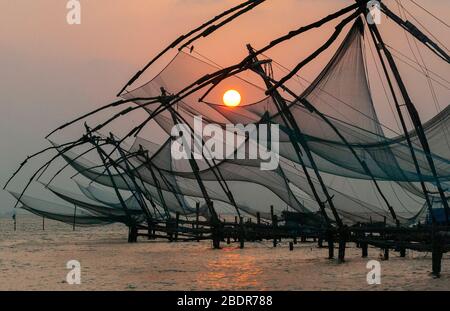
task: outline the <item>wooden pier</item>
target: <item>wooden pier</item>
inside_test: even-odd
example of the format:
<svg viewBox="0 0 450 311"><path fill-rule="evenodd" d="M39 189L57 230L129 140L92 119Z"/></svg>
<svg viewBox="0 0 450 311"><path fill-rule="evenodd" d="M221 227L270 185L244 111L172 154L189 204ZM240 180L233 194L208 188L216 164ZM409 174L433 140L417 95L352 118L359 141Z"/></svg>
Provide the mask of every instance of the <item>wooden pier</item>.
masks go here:
<svg viewBox="0 0 450 311"><path fill-rule="evenodd" d="M246 242L273 241L273 246L277 247L282 239L289 241L289 249L293 250L298 241L312 243L316 242L320 249L326 241L328 250L328 259L334 259L336 246L338 251L338 262L345 262L346 250L349 243L355 243L357 247L361 249L361 256L364 258L368 257L368 247L372 246L383 250L383 260L389 260L390 251L398 252L404 258L407 250L432 253L432 274L436 277L440 277L443 254L450 250L450 227L444 226L440 227L422 226L411 228L389 227L384 225L360 224L350 227L345 226L340 229L334 228L317 228L305 226L293 226L273 215L272 221L261 221L260 216L255 220L236 217L234 221L220 220L219 224L204 220L200 220L198 216L194 220L188 219L181 219L179 213L171 219L166 221L152 221L149 226L140 225L129 227L129 243L137 242L138 237L144 237L148 239L164 239L170 242L189 242L205 240L211 240L215 249L220 248L220 243L230 244L234 242L239 243L240 248L244 248Z"/></svg>

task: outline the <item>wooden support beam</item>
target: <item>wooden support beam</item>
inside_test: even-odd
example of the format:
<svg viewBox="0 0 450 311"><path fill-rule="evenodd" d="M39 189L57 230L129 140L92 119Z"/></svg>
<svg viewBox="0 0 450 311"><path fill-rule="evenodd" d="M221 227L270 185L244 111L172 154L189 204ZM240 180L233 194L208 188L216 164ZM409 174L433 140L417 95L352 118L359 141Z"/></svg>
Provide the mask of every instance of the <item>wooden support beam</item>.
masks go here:
<svg viewBox="0 0 450 311"><path fill-rule="evenodd" d="M175 227L175 241L179 240L178 239L179 223L180 213L178 212L176 212Z"/></svg>
<svg viewBox="0 0 450 311"><path fill-rule="evenodd" d="M171 218L169 219L168 220L166 224L166 233L168 237L169 242L172 242L173 240L173 219Z"/></svg>
<svg viewBox="0 0 450 311"><path fill-rule="evenodd" d="M443 256L442 252L439 250L433 250L432 255L432 272L433 276L438 277L440 277L441 269L442 256Z"/></svg>
<svg viewBox="0 0 450 311"><path fill-rule="evenodd" d="M153 224L151 219L148 219L148 226L147 230L148 236L148 240L150 240L154 239Z"/></svg>
<svg viewBox="0 0 450 311"><path fill-rule="evenodd" d="M243 249L244 247L244 229L243 219L244 218L240 217L239 227L238 231L239 235L240 248Z"/></svg>
<svg viewBox="0 0 450 311"><path fill-rule="evenodd" d="M200 235L198 231L199 231L199 225L200 209L200 202L196 202L196 222L195 224L196 228L197 242L200 242Z"/></svg>
<svg viewBox="0 0 450 311"><path fill-rule="evenodd" d="M349 232L347 227L345 226L343 226L340 231L339 234L339 249L338 258L341 263L345 262L345 258L346 244L349 237Z"/></svg>
<svg viewBox="0 0 450 311"><path fill-rule="evenodd" d="M346 262L345 261L345 257L346 245L346 241L342 239L339 242L339 249L338 258L340 263Z"/></svg>
<svg viewBox="0 0 450 311"><path fill-rule="evenodd" d="M364 242L360 243L362 251L362 258L367 258L368 256L368 243Z"/></svg>
<svg viewBox="0 0 450 311"><path fill-rule="evenodd" d="M334 257L334 239L333 234L332 232L328 232L328 238L327 236L328 243L328 247L329 255L328 257L329 259L333 259Z"/></svg>
<svg viewBox="0 0 450 311"><path fill-rule="evenodd" d="M77 209L77 205L74 205L74 209L73 222L73 231L75 231L76 227L76 219Z"/></svg>
<svg viewBox="0 0 450 311"><path fill-rule="evenodd" d="M137 242L138 230L136 226L135 225L131 225L130 227L129 225L129 232L128 239L128 243L133 243Z"/></svg>
<svg viewBox="0 0 450 311"><path fill-rule="evenodd" d="M441 235L434 230L433 229L432 236L432 274L433 276L438 278L440 277L441 269L441 265L443 254L442 240Z"/></svg>
<svg viewBox="0 0 450 311"><path fill-rule="evenodd" d="M272 218L273 238L273 246L276 247L277 245L277 235L278 219L277 215L273 215ZM271 207L271 211L273 214L273 207Z"/></svg>

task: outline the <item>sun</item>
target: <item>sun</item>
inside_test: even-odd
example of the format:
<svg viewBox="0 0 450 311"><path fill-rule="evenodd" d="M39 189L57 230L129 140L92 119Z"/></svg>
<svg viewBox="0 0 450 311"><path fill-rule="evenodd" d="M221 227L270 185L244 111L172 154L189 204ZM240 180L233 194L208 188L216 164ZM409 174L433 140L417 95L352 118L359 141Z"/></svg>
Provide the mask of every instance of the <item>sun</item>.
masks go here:
<svg viewBox="0 0 450 311"><path fill-rule="evenodd" d="M235 90L229 90L225 92L223 98L223 102L226 106L230 107L234 107L238 106L241 102L241 96L239 92Z"/></svg>

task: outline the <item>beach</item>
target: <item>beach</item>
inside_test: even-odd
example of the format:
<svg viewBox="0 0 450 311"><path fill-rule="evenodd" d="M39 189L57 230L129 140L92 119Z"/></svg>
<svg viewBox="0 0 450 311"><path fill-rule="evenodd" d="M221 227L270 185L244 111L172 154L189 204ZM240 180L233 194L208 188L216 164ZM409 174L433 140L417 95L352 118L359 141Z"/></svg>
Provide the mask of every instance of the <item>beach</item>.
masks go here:
<svg viewBox="0 0 450 311"><path fill-rule="evenodd" d="M318 249L317 243L299 243L290 252L287 239L274 249L271 241L256 243L246 243L244 249L239 249L237 244L226 245L220 250L213 250L209 242L195 242L169 243L165 241L149 241L142 237L135 245L127 243L127 227L117 224L101 227L81 228L59 223L46 219L44 231L41 217L18 215L16 232L11 219L0 219L0 290L48 290L71 291L120 290L291 290L450 290L450 254L444 254L441 278L435 279L430 276L431 266L431 254L408 251L406 258L400 258L398 253L392 251L389 262L380 260L380 249L369 248L369 258L361 258L361 250L350 244L346 256L346 262L341 264L334 260L327 260L328 249ZM368 286L366 279L368 271L365 264L372 259L381 261L381 284ZM66 282L67 269L66 265L69 260L78 260L81 267L81 285L71 285Z"/></svg>

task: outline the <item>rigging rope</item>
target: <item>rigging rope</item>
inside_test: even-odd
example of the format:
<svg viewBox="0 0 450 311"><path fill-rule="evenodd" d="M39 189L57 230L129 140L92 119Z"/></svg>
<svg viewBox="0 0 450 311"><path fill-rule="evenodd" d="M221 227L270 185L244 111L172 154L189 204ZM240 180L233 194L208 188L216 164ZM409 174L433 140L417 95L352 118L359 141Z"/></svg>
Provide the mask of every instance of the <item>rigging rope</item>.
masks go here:
<svg viewBox="0 0 450 311"><path fill-rule="evenodd" d="M438 100L436 92L430 79L429 72L419 48L416 40L413 40L418 54L421 60L420 63L418 59L411 44L411 42L406 30L403 29L404 34L408 44L410 50L416 62L422 69L423 75L426 77L428 85L437 113L441 113L442 109ZM402 4L401 0L397 0L398 8L399 6L399 11L401 16L406 17L404 6ZM448 137L448 132L446 128L444 128L444 135L447 145L450 150L450 143Z"/></svg>
<svg viewBox="0 0 450 311"><path fill-rule="evenodd" d="M434 14L415 1L413 0L408 0L411 2L415 5L420 8L424 11L430 15L438 21L448 28L450 28L450 25L448 24L442 19L438 17Z"/></svg>

